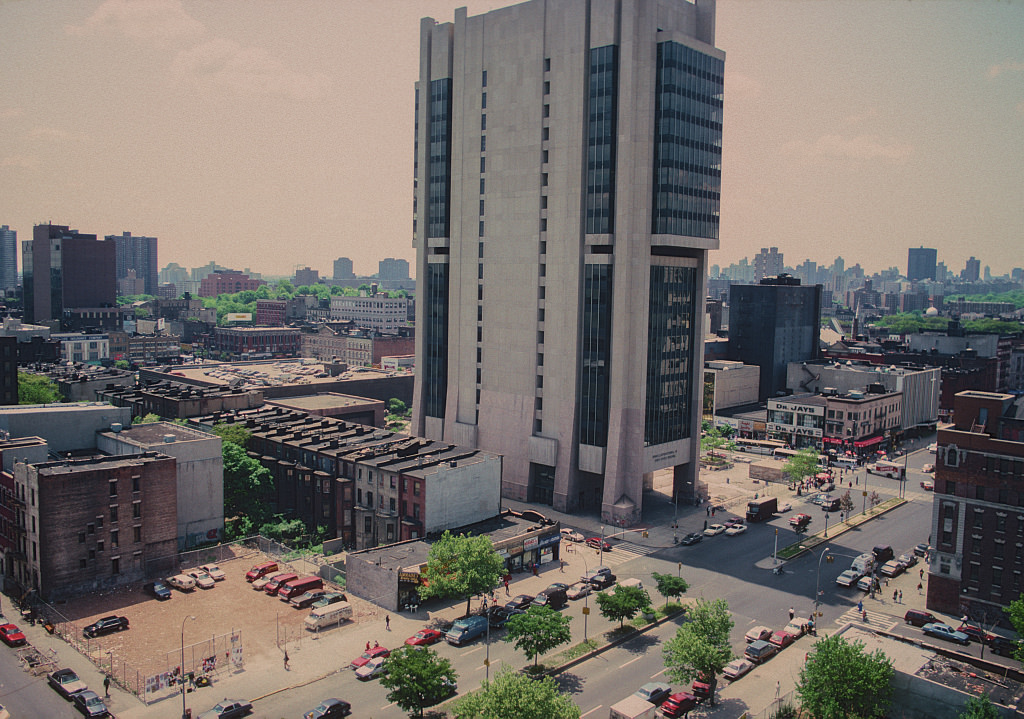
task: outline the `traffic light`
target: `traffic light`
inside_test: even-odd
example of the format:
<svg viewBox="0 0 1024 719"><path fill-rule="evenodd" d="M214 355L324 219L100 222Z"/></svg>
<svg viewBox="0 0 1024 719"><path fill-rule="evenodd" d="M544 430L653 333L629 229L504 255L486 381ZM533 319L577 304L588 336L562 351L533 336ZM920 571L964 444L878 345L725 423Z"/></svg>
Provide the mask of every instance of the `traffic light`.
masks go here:
<svg viewBox="0 0 1024 719"><path fill-rule="evenodd" d="M649 534L647 530L643 530L642 533L642 537L644 538L648 538L649 536Z"/></svg>
<svg viewBox="0 0 1024 719"><path fill-rule="evenodd" d="M832 555L826 555L826 563L834 563L834 556Z"/></svg>

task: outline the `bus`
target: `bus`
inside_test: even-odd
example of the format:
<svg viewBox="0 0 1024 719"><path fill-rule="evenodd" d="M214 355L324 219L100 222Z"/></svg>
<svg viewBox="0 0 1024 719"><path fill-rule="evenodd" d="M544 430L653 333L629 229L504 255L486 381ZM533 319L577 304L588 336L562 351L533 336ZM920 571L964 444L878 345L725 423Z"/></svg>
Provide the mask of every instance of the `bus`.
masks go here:
<svg viewBox="0 0 1024 719"><path fill-rule="evenodd" d="M885 460L880 460L872 465L868 465L867 472L901 480L905 479L905 465Z"/></svg>
<svg viewBox="0 0 1024 719"><path fill-rule="evenodd" d="M731 440L734 444L737 451L746 452L757 454L770 455L777 449L785 449L786 443L776 440L759 440L740 438Z"/></svg>
<svg viewBox="0 0 1024 719"><path fill-rule="evenodd" d="M797 450L786 448L782 448L773 450L773 457L780 460L787 461L799 454L802 450ZM817 465L822 468L828 468L828 457L825 455L817 455Z"/></svg>

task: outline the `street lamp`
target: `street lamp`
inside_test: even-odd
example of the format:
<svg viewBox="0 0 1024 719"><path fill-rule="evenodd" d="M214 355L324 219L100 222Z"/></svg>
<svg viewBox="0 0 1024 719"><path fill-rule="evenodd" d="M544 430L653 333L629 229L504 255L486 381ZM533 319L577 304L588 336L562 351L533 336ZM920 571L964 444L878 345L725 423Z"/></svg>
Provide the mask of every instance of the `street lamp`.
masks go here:
<svg viewBox="0 0 1024 719"><path fill-rule="evenodd" d="M184 634L185 622L190 619L194 621L197 617L189 615L186 615L182 621L181 634L181 673L180 677L181 685L182 707L182 719L188 719L189 716L186 708L184 660Z"/></svg>
<svg viewBox="0 0 1024 719"><path fill-rule="evenodd" d="M589 613L588 598L589 594L589 590L584 596L584 607L583 611L584 621L584 642L587 642L587 621ZM585 571L583 576L589 576L589 569L583 552L579 554L584 563Z"/></svg>
<svg viewBox="0 0 1024 719"><path fill-rule="evenodd" d="M819 607L820 605L820 597L821 593L820 588L820 577L821 561L827 556L830 551L830 547L825 547L822 551L819 557L816 579L816 587L814 601L814 607L815 625L817 625L817 619L820 615ZM805 545L801 545L801 549L808 549Z"/></svg>

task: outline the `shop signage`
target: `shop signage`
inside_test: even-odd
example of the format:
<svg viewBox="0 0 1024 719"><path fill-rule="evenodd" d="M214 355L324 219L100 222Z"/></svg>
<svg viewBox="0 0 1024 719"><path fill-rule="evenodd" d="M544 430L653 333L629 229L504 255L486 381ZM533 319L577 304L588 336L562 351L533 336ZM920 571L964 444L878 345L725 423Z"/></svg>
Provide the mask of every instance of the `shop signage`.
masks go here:
<svg viewBox="0 0 1024 719"><path fill-rule="evenodd" d="M528 537L524 542L523 547L524 551L532 550L537 548L539 541L537 537Z"/></svg>
<svg viewBox="0 0 1024 719"><path fill-rule="evenodd" d="M417 572L405 571L399 571L399 581L415 583L419 583L421 575Z"/></svg>
<svg viewBox="0 0 1024 719"><path fill-rule="evenodd" d="M561 538L560 535L551 535L540 540L538 546L541 547L545 547L555 545L559 543Z"/></svg>

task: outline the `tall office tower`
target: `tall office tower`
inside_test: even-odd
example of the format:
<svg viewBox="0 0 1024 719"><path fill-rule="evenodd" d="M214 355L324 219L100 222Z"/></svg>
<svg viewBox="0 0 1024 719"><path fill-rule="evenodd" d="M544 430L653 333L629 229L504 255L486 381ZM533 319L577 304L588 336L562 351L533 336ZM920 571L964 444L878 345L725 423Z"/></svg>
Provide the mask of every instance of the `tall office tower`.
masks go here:
<svg viewBox="0 0 1024 719"><path fill-rule="evenodd" d="M144 294L153 295L157 294L159 270L158 265L158 240L154 237L133 236L129 231L119 235L108 235L104 238L114 242L116 250L116 279L120 281L128 277L129 270L134 270L136 278L141 279L143 284Z"/></svg>
<svg viewBox="0 0 1024 719"><path fill-rule="evenodd" d="M353 270L353 264L350 258L341 257L335 260L333 264L333 279L337 280L346 279L353 279L355 276Z"/></svg>
<svg viewBox="0 0 1024 719"><path fill-rule="evenodd" d="M115 272L116 260L115 243L106 239L100 240L93 234L83 234L64 226L46 224L33 227L33 239L22 242L23 293L25 322L38 323L61 319L65 309L111 307L116 306L116 285Z"/></svg>
<svg viewBox="0 0 1024 719"><path fill-rule="evenodd" d="M754 282L758 282L767 277L774 277L783 273L784 269L783 254L779 252L777 247L763 248L754 258Z"/></svg>
<svg viewBox="0 0 1024 719"><path fill-rule="evenodd" d="M936 262L936 268L935 277L936 281L942 282L947 280L949 273L948 269L944 262Z"/></svg>
<svg viewBox="0 0 1024 719"><path fill-rule="evenodd" d="M978 281L980 277L980 262L981 261L972 256L966 261L965 268L961 274L961 279L968 281Z"/></svg>
<svg viewBox="0 0 1024 719"><path fill-rule="evenodd" d="M0 230L0 292L17 289L17 232L10 229L8 225L1 225Z"/></svg>
<svg viewBox="0 0 1024 719"><path fill-rule="evenodd" d="M933 248L918 247L920 248L908 248L908 265L907 278L912 281L925 279L936 280L937 250Z"/></svg>
<svg viewBox="0 0 1024 719"><path fill-rule="evenodd" d="M379 261L378 266L378 278L382 281L404 281L409 280L409 263L406 259L387 258Z"/></svg>
<svg viewBox="0 0 1024 719"><path fill-rule="evenodd" d="M413 433L504 454L502 492L509 497L549 504L564 512L599 508L606 521L625 525L640 519L643 489L655 470L672 467L676 494L682 501L693 496L698 463L702 386L703 326L708 250L718 248L724 53L714 47L714 0L532 0L471 18L462 7L451 24L422 20L416 126L416 234L418 295Z"/></svg>
<svg viewBox="0 0 1024 719"><path fill-rule="evenodd" d="M773 278L767 278L757 285L733 285L730 295L729 359L760 367L759 401L763 402L786 389L788 363L818 358L822 293L822 285L801 285L799 279L785 275Z"/></svg>

